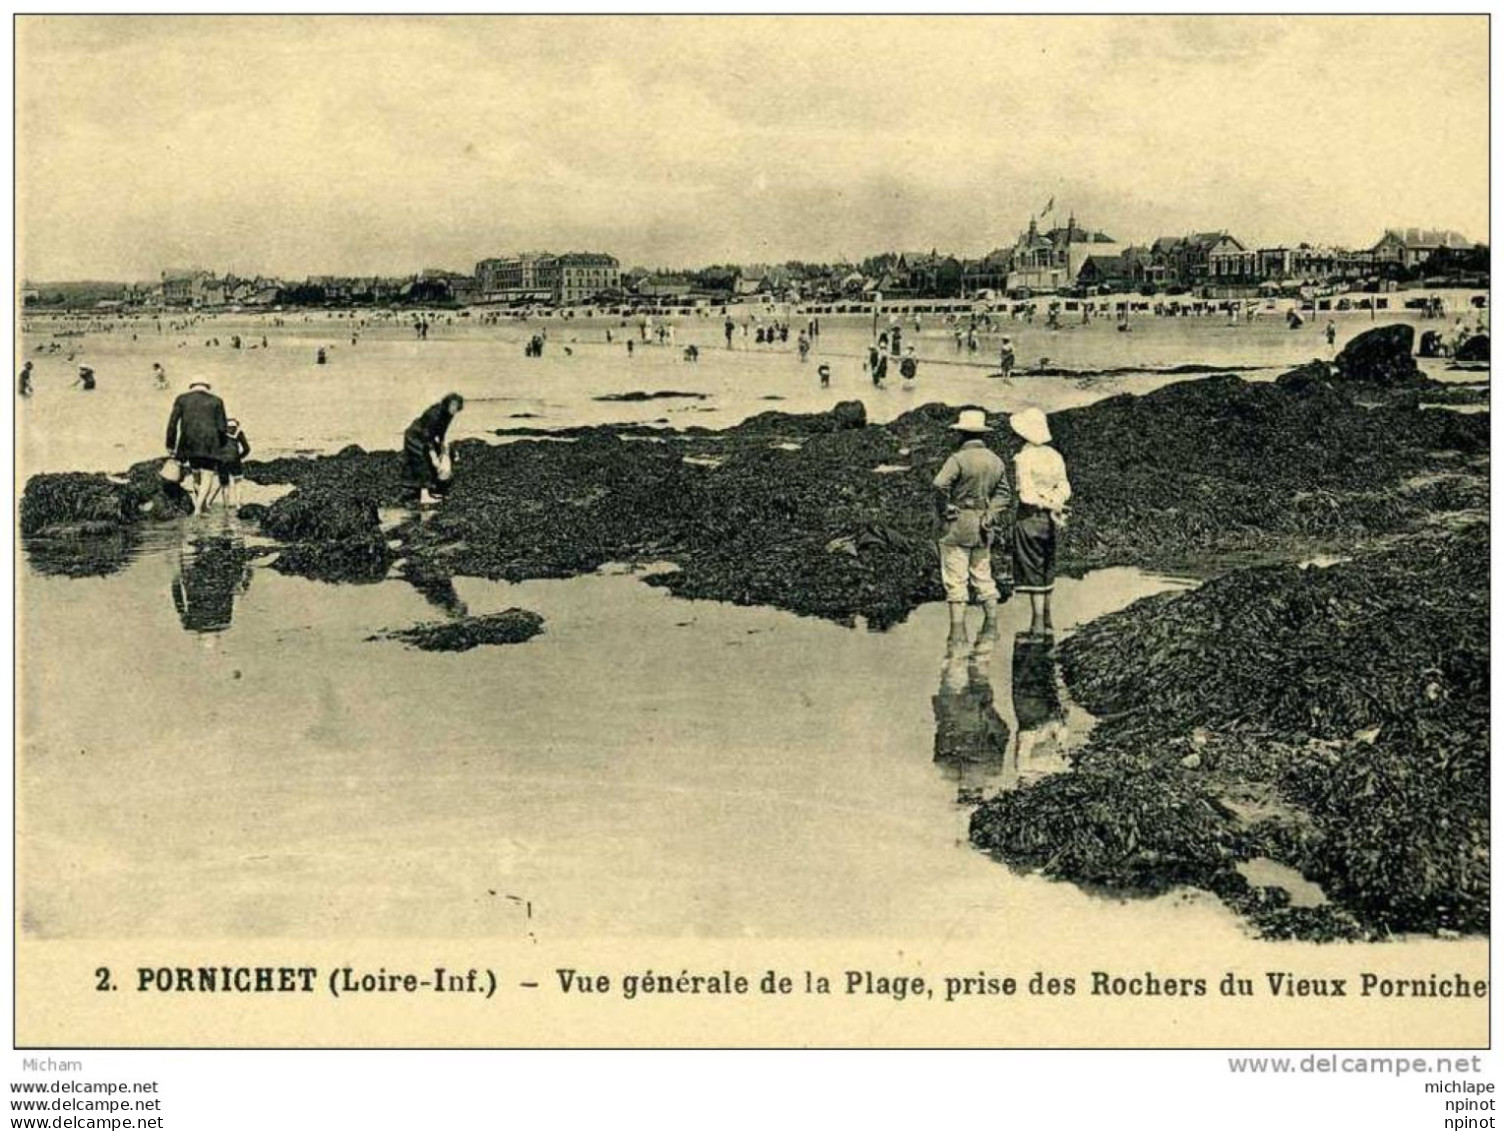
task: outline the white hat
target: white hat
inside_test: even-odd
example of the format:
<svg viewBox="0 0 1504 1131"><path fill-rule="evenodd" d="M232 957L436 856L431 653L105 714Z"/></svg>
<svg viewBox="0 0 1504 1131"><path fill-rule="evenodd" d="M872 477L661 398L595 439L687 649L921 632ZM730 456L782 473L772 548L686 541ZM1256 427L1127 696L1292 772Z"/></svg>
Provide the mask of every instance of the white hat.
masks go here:
<svg viewBox="0 0 1504 1131"><path fill-rule="evenodd" d="M986 422L985 410L978 408L968 408L960 411L957 422L950 426L952 430L969 433L988 433L990 429Z"/></svg>
<svg viewBox="0 0 1504 1131"><path fill-rule="evenodd" d="M1037 408L1029 408L1009 416L1010 427L1015 433L1027 441L1037 444L1049 444L1052 438L1045 413Z"/></svg>
<svg viewBox="0 0 1504 1131"><path fill-rule="evenodd" d="M206 380L202 378L195 378L188 383L189 389L200 388L207 390L211 389L210 383Z"/></svg>

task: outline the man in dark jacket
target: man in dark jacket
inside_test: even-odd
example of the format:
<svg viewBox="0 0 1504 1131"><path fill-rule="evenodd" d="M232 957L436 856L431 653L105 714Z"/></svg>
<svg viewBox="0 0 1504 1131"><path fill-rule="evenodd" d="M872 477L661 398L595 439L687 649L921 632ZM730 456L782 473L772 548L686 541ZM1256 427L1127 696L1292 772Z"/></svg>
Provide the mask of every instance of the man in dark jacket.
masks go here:
<svg viewBox="0 0 1504 1131"><path fill-rule="evenodd" d="M186 466L192 475L195 514L203 510L208 490L214 485L221 450L224 446L227 432L227 417L223 401L211 392L209 382L197 380L190 383L189 390L175 399L167 427L166 446L169 454Z"/></svg>

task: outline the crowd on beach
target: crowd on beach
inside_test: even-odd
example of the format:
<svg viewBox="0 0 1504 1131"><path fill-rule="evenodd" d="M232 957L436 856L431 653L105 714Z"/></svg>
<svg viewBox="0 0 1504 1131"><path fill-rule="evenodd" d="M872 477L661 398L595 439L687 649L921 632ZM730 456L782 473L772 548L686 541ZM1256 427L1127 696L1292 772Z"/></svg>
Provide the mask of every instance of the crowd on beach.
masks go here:
<svg viewBox="0 0 1504 1131"><path fill-rule="evenodd" d="M1027 441L1011 480L996 457L982 448L969 425L981 417L980 410L966 410L956 428L970 437L936 483L937 490L962 485L946 505L948 532L941 542L942 573L949 601L970 588L984 610L984 634L994 622L997 588L990 578L990 557L977 547L991 548L993 519L1001 512L1000 497L1015 488L1017 519L1010 532L1017 592L1031 594L1038 631L1049 632L1048 594L1052 585L1054 533L1063 522L1070 487L1042 414L1018 413L1012 427ZM218 501L233 508L251 442L204 379L195 379L173 403L167 426L164 478L189 494L196 514ZM404 431L402 448L406 498L423 507L442 500L454 483L454 461L448 432L466 402L459 393L449 393L419 414ZM889 313L883 326L875 312L861 369L875 388L883 388L894 369L907 387L918 379L920 366L914 343L926 330L923 312ZM748 344L785 345L792 339L801 364L821 340L820 318L812 315L796 327L784 318L751 314L739 321L727 313L722 328L727 348L734 348L738 337ZM932 335L954 336L959 348L975 352L982 336L1005 330L1007 318L987 310L933 315ZM622 340L629 354L639 344L675 347L674 325L645 313L630 323L625 315L603 329L606 344ZM1486 332L1486 321L1472 325L1459 316L1449 335L1433 329L1423 332L1419 352L1424 356L1453 355L1473 337ZM349 313L351 347L367 326L384 320L407 326L418 340L426 340L433 327L454 322L454 316L427 314L364 317ZM995 344L999 376L1009 378L1016 372L1018 359L1011 335L1003 332ZM177 320L155 320L159 335L189 333L203 325L200 315ZM229 350L269 348L266 334L226 334ZM540 326L524 343L525 356L541 357L549 340L548 326ZM36 389L33 362L26 360L17 379L20 397L31 397ZM72 385L85 393L97 388L97 374L83 363ZM161 391L170 388L166 373L159 361L151 366L152 384ZM832 364L821 359L815 369L822 389L832 384ZM1081 318L1102 317L1112 308L1081 305ZM1323 333L1329 348L1335 348L1338 328L1327 318ZM682 348L685 362L698 362L701 347L692 343ZM318 346L315 363L327 364L331 346ZM1058 325L1060 305L1049 305L1050 325ZM1440 316L1439 302L1427 306L1426 317ZM1125 321L1128 309L1120 304L1114 316ZM220 346L221 337L210 335L205 346ZM1304 324L1292 309L1291 328ZM1030 313L1015 311L1008 317L1030 319ZM1238 306L1229 306L1229 317L1238 318ZM480 317L486 323L498 320L494 313Z"/></svg>

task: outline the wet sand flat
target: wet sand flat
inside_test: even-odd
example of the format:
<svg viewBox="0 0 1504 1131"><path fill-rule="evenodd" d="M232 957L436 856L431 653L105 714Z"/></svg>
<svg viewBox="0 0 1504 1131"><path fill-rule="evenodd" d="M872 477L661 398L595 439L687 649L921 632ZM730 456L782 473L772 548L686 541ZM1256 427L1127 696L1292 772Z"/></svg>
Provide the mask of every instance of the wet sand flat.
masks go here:
<svg viewBox="0 0 1504 1131"><path fill-rule="evenodd" d="M435 655L365 638L383 628L434 618L434 609L406 582L330 587L255 568L221 632L186 632L170 592L185 563L175 534L161 530L126 571L105 579L30 578L24 626L21 893L24 929L40 936L362 936L518 934L755 936L972 935L1004 931L1018 915L1098 916L1102 923L1175 921L1188 915L1237 935L1234 918L1207 900L1119 904L1004 870L969 847L955 769L935 762L936 694L944 680L945 608L928 605L890 634L861 633L789 614L673 598L627 573L508 585L457 579L456 592L474 614L521 604L545 616L545 634L523 645ZM1017 780L1018 741L1011 686L1012 644L1024 613L1011 602L986 674L1008 737L996 763L969 771L971 783L997 789ZM1062 628L1177 583L1111 569L1061 584ZM91 638L88 664L60 642Z"/></svg>

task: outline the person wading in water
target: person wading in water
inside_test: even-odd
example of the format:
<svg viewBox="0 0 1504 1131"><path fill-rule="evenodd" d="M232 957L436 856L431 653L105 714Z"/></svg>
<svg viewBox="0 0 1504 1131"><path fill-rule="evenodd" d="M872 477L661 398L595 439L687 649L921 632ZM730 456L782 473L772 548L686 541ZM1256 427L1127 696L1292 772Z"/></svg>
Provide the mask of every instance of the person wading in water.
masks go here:
<svg viewBox="0 0 1504 1131"><path fill-rule="evenodd" d="M1050 601L1055 579L1057 530L1066 523L1067 506L1072 492L1062 456L1051 445L1052 437L1045 414L1035 407L1010 416L1010 427L1026 443L1013 459L1017 486L1017 508L1013 530L1013 573L1016 592L1029 594L1031 609L1030 633L1042 638L1053 634Z"/></svg>
<svg viewBox="0 0 1504 1131"><path fill-rule="evenodd" d="M951 641L966 640L965 617L969 587L983 607L984 618L979 639L995 638L999 591L992 573L991 554L995 525L1011 493L1003 460L985 445L982 438L989 432L983 409L963 409L951 430L960 434L962 443L946 460L933 480L937 512L942 523L938 544L942 580L949 609Z"/></svg>
<svg viewBox="0 0 1504 1131"><path fill-rule="evenodd" d="M219 457L227 436L228 420L222 400L212 393L208 381L196 380L190 383L188 392L179 395L174 402L166 429L166 446L168 453L186 467L193 479L193 501L195 513L201 513L207 503L208 490L217 480Z"/></svg>

